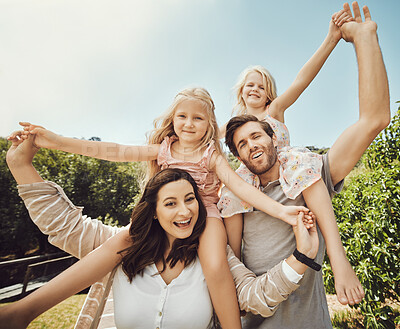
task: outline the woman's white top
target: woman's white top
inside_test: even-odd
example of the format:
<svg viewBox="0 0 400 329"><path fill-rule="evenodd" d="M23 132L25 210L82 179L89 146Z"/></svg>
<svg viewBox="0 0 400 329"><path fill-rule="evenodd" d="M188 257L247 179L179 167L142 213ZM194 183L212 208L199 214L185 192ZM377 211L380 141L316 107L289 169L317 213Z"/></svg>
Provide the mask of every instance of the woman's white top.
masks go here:
<svg viewBox="0 0 400 329"><path fill-rule="evenodd" d="M198 257L192 264L182 270L179 276L173 280L167 285L159 274L155 264L150 265L145 268L143 275L136 275L130 283L121 266L117 269L113 284L115 322L118 329L150 328L159 329L185 329L189 328L196 329L206 329L212 327L212 320L213 310L211 301L201 266Z"/></svg>

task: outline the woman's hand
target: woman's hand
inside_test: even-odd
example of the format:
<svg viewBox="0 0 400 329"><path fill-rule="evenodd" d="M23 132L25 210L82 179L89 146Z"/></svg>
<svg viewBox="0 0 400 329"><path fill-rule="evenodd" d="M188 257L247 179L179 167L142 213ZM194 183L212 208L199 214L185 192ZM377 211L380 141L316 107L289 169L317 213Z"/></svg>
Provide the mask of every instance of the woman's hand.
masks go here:
<svg viewBox="0 0 400 329"><path fill-rule="evenodd" d="M16 131L10 134L7 138L12 144L8 151L6 156L6 160L8 165L14 167L27 165L31 165L33 159L39 148L33 144L34 136L29 136L25 135L23 131L19 130L21 131Z"/></svg>
<svg viewBox="0 0 400 329"><path fill-rule="evenodd" d="M34 136L31 135L29 136L24 135L23 131L17 131L9 135L7 139L12 142L12 144L7 153L6 157L6 161L8 165L11 172L18 184L30 184L38 182L42 182L43 180L33 166L32 161L39 148L33 144Z"/></svg>
<svg viewBox="0 0 400 329"><path fill-rule="evenodd" d="M319 243L318 235L317 230L315 223L315 218L313 215L313 224L308 230L304 223L304 213L298 213L296 225L293 225L293 230L295 235L297 247L298 251L303 254L312 259L316 257L318 251Z"/></svg>

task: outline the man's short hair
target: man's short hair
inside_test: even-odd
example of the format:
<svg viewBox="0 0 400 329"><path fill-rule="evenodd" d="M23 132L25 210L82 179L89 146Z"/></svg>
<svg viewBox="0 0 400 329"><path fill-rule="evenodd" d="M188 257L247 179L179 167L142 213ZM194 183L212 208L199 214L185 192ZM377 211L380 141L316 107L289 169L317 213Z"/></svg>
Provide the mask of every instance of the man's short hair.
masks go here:
<svg viewBox="0 0 400 329"><path fill-rule="evenodd" d="M274 133L271 127L268 123L264 121L260 121L258 118L253 115L240 115L242 116L237 116L230 119L228 123L226 128L225 143L229 148L233 155L239 156L237 149L233 141L234 134L236 130L245 124L249 122L258 122L263 130L267 133L268 136L273 137Z"/></svg>

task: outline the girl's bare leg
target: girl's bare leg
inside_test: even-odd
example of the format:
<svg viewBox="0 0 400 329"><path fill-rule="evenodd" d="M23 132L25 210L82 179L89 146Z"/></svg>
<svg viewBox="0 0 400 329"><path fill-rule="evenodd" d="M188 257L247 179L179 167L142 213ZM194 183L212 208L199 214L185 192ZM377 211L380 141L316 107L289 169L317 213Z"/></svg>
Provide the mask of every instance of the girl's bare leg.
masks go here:
<svg viewBox="0 0 400 329"><path fill-rule="evenodd" d="M241 328L240 317L235 285L228 265L226 253L227 238L224 225L221 219L208 217L205 230L200 238L200 241L198 254L211 297L213 305L223 329Z"/></svg>
<svg viewBox="0 0 400 329"><path fill-rule="evenodd" d="M319 180L303 192L303 196L309 209L317 216L317 221L325 240L328 254L334 276L336 293L339 302L343 304L348 304L353 305L360 302L365 295L362 287L354 271L346 257L345 251L341 241L330 197L326 187L323 181Z"/></svg>

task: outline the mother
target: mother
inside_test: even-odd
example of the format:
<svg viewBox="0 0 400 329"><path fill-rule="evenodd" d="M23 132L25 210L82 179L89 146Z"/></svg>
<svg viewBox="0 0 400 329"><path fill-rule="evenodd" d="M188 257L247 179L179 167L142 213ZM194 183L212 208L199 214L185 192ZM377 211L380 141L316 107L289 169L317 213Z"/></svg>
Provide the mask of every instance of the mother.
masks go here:
<svg viewBox="0 0 400 329"><path fill-rule="evenodd" d="M212 326L212 306L201 268L197 256L198 239L204 229L205 221L205 210L197 191L197 187L190 175L181 170L169 169L159 173L149 181L142 197L132 214L132 221L129 230L123 229L105 232L110 236L117 234L82 260L43 287L22 300L0 310L0 327L24 328L38 315L67 297L101 278L118 265L113 285L116 324L120 328L152 327L167 328L208 328ZM66 221L72 213L79 212L80 224L83 220L79 209L72 205L62 192L54 183L44 182L32 165L32 159L37 150L29 139L23 142L18 138L19 132L11 135L12 145L7 155L7 162L18 184L33 184L38 188L31 190L36 200L32 202L39 206L41 215L46 216L46 209L56 204L63 204L63 210L53 218L64 216ZM263 304L267 304L270 316L278 304L298 287L285 276L280 263L264 276L257 278L244 268L235 257L229 255L229 262L238 290L239 300L242 293L248 294L249 290L259 287L258 293L250 292L254 299L247 300L242 307L247 310L257 308L262 310ZM298 225L294 229L298 242L297 249L309 257L314 258L318 248L318 239L315 228L307 232L299 215ZM302 274L308 268L291 256L286 261L296 272ZM42 185L56 189L55 193L43 192ZM260 294L264 300L259 299Z"/></svg>

